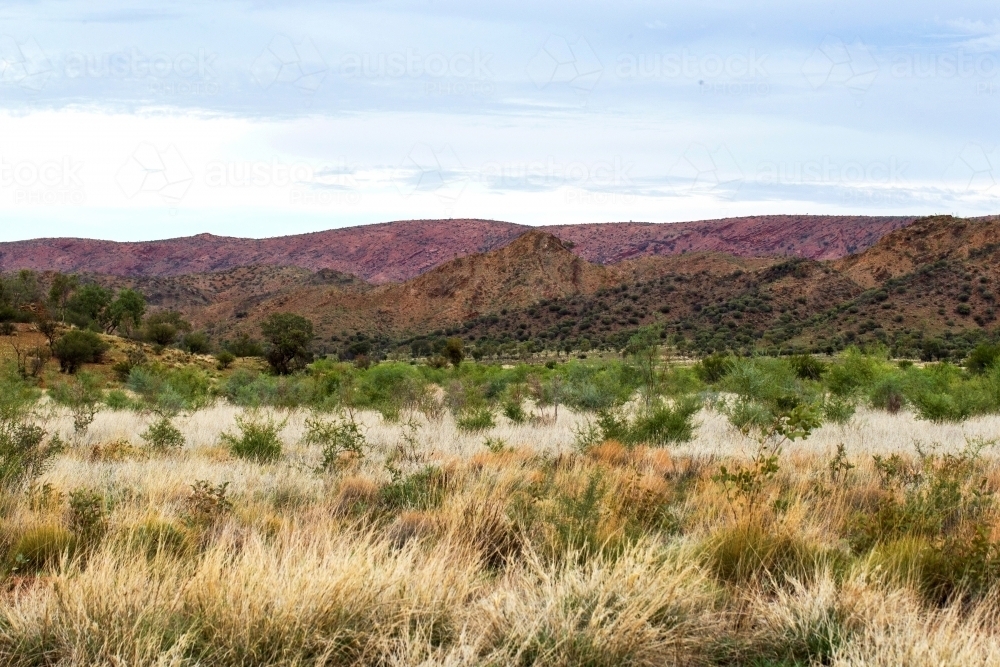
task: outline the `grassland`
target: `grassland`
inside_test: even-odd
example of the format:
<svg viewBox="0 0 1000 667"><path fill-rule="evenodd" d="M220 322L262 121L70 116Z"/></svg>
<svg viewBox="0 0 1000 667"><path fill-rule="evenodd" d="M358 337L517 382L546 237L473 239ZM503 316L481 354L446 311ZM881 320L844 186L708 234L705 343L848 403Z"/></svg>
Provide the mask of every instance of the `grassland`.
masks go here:
<svg viewBox="0 0 1000 667"><path fill-rule="evenodd" d="M45 377L46 393L5 371L0 412L2 438L0 663L14 665L999 665L1000 519L994 497L1000 478L994 443L1000 435L1000 373L994 365L972 371L945 364L909 365L855 352L831 361L713 358L692 366L670 365L639 347L623 362L568 363L504 369L467 363L451 370L387 363L364 370L324 362L291 379L143 362L120 384L102 379L90 398L78 388L91 380ZM150 428L166 420L181 439L157 438Z"/></svg>

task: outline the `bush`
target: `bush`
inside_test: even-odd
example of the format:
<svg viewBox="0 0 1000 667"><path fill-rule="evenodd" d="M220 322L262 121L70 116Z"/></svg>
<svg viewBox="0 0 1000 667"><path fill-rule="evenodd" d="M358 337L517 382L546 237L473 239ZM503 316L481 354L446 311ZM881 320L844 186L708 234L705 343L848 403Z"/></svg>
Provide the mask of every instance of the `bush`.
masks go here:
<svg viewBox="0 0 1000 667"><path fill-rule="evenodd" d="M810 355L797 355L790 358L789 361L796 374L799 379L818 381L826 370L826 365L818 359Z"/></svg>
<svg viewBox="0 0 1000 667"><path fill-rule="evenodd" d="M710 569L721 581L734 584L756 581L782 583L788 577L802 581L813 575L823 559L830 560L831 554L822 554L813 545L802 538L776 529L772 532L765 527L756 523L742 523L721 530L708 539L706 559Z"/></svg>
<svg viewBox="0 0 1000 667"><path fill-rule="evenodd" d="M192 354L208 354L211 348L208 336L203 332L197 331L185 335L181 343L182 348Z"/></svg>
<svg viewBox="0 0 1000 667"><path fill-rule="evenodd" d="M174 557L181 557L187 555L191 549L187 535L183 529L169 521L158 519L148 519L134 528L129 540L131 546L140 550L150 559L154 558L159 554L164 553Z"/></svg>
<svg viewBox="0 0 1000 667"><path fill-rule="evenodd" d="M660 446L691 441L694 428L693 419L702 406L696 397L690 396L674 401L671 405L661 401L639 414L630 428L626 442L641 443Z"/></svg>
<svg viewBox="0 0 1000 667"><path fill-rule="evenodd" d="M320 471L334 471L338 469L345 463L345 459L361 459L367 444L365 438L358 425L354 421L344 420L329 422L324 421L318 417L313 417L306 420L306 432L303 438L303 444L318 446L322 448L322 461L319 467Z"/></svg>
<svg viewBox="0 0 1000 667"><path fill-rule="evenodd" d="M74 534L82 544L92 544L101 538L106 530L107 518L105 512L105 498L98 492L86 489L78 489L71 492L69 501L70 511L70 526Z"/></svg>
<svg viewBox="0 0 1000 667"><path fill-rule="evenodd" d="M1000 346L996 345L980 344L970 354L965 362L965 367L972 373L978 375L983 375L995 365L1000 356Z"/></svg>
<svg viewBox="0 0 1000 667"><path fill-rule="evenodd" d="M262 463L276 460L282 455L282 445L279 435L286 422L277 422L272 418L263 419L260 415L252 412L237 416L236 421L239 435L227 433L222 434L221 441L229 447L231 453L235 456Z"/></svg>
<svg viewBox="0 0 1000 667"><path fill-rule="evenodd" d="M223 350L216 355L217 366L218 370L225 370L229 368L236 359L235 355L227 350Z"/></svg>
<svg viewBox="0 0 1000 667"><path fill-rule="evenodd" d="M264 351L260 342L251 338L248 334L244 333L233 340L223 342L222 348L238 358L259 357L264 357Z"/></svg>
<svg viewBox="0 0 1000 667"><path fill-rule="evenodd" d="M495 425L494 415L491 409L483 407L465 413L459 416L456 420L456 424L459 430L467 432L480 432L492 429Z"/></svg>
<svg viewBox="0 0 1000 667"><path fill-rule="evenodd" d="M597 425L598 432L589 432L577 434L579 443L586 447L586 441L614 440L629 446L641 444L663 446L689 441L693 435L694 426L693 419L701 407L700 401L695 396L688 396L669 403L659 400L648 408L644 408L631 420L619 410L602 411L598 414Z"/></svg>
<svg viewBox="0 0 1000 667"><path fill-rule="evenodd" d="M723 379L729 373L731 359L729 355L717 353L705 357L698 362L695 366L695 372L702 381L708 383L715 383Z"/></svg>
<svg viewBox="0 0 1000 667"><path fill-rule="evenodd" d="M503 414L512 422L516 424L523 424L527 419L527 415L520 401L511 400L504 403L502 407Z"/></svg>
<svg viewBox="0 0 1000 667"><path fill-rule="evenodd" d="M185 440L180 430L176 428L166 416L161 416L158 420L149 426L141 436L144 441L152 448L156 450L163 451L178 449L183 447Z"/></svg>
<svg viewBox="0 0 1000 667"><path fill-rule="evenodd" d="M0 377L0 490L10 491L19 489L27 482L42 474L52 458L62 447L57 438L44 447L45 431L31 422L37 392L18 379Z"/></svg>
<svg viewBox="0 0 1000 667"><path fill-rule="evenodd" d="M52 353L59 362L61 371L70 374L76 373L80 366L85 363L100 363L103 359L103 354L111 347L95 333L88 331L72 330L60 337L53 345Z"/></svg>
<svg viewBox="0 0 1000 667"><path fill-rule="evenodd" d="M198 480L192 486L192 493L186 500L184 514L185 523L194 528L208 528L215 524L232 511L233 507L228 495L229 481L214 486L205 480Z"/></svg>

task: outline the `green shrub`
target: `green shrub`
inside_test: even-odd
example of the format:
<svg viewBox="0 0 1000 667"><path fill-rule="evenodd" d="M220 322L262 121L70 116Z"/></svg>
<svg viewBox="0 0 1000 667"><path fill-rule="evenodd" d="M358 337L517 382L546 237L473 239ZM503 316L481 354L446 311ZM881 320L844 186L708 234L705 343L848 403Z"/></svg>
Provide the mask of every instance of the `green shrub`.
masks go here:
<svg viewBox="0 0 1000 667"><path fill-rule="evenodd" d="M223 350L216 355L217 367L220 370L226 370L232 365L236 358L234 354L227 350Z"/></svg>
<svg viewBox="0 0 1000 667"><path fill-rule="evenodd" d="M731 359L730 355L719 353L715 353L702 358L695 366L695 371L700 379L707 383L713 384L721 380L728 374L731 367Z"/></svg>
<svg viewBox="0 0 1000 667"><path fill-rule="evenodd" d="M790 358L789 362L794 370L796 375L799 379L816 381L820 380L826 370L826 364L811 355L795 355Z"/></svg>
<svg viewBox="0 0 1000 667"><path fill-rule="evenodd" d="M185 441L183 435L178 428L173 425L168 417L162 416L152 424L142 433L141 437L151 448L161 451L175 450L183 447Z"/></svg>
<svg viewBox="0 0 1000 667"><path fill-rule="evenodd" d="M141 407L125 392L119 389L115 389L107 392L104 397L104 404L112 410L118 411L135 410Z"/></svg>
<svg viewBox="0 0 1000 667"><path fill-rule="evenodd" d="M335 471L343 464L345 456L359 458L363 456L367 443L363 433L357 423L351 420L325 421L318 417L312 417L306 420L306 432L303 438L303 443L307 445L318 446L322 448L322 461L319 467L320 471Z"/></svg>
<svg viewBox="0 0 1000 667"><path fill-rule="evenodd" d="M107 526L107 518L105 512L105 499L101 493L88 489L76 489L70 493L69 501L70 513L70 527L74 534L82 544L91 545L103 536Z"/></svg>
<svg viewBox="0 0 1000 667"><path fill-rule="evenodd" d="M495 425L494 415L491 409L487 407L483 407L475 410L468 411L461 415L456 420L456 424L459 430L467 432L480 432L492 429Z"/></svg>
<svg viewBox="0 0 1000 667"><path fill-rule="evenodd" d="M110 346L96 334L90 331L72 330L60 337L52 346L53 356L60 362L60 370L65 373L74 374L84 363L99 363L103 360L103 356Z"/></svg>
<svg viewBox="0 0 1000 667"><path fill-rule="evenodd" d="M276 460L282 455L282 443L279 436L280 432L284 428L285 422L278 422L269 417L265 419L259 414L251 412L242 414L236 418L236 423L239 434L224 433L221 437L221 442L227 445L234 456L251 460L262 463Z"/></svg>
<svg viewBox="0 0 1000 667"><path fill-rule="evenodd" d="M440 468L429 466L409 476L400 478L381 488L379 492L379 504L384 510L397 511L405 509L426 510L437 508L443 502L448 483L448 479L446 475Z"/></svg>
<svg viewBox="0 0 1000 667"><path fill-rule="evenodd" d="M523 424L527 419L527 415L520 402L508 401L503 404L502 409L503 414L511 421L516 424Z"/></svg>
<svg viewBox="0 0 1000 667"><path fill-rule="evenodd" d="M824 420L840 425L847 424L856 412L856 405L848 399L840 397L827 397L822 404L822 411Z"/></svg>
<svg viewBox="0 0 1000 667"><path fill-rule="evenodd" d="M208 354L211 348L210 342L206 333L201 331L195 331L185 335L181 342L181 347L188 352L192 354Z"/></svg>
<svg viewBox="0 0 1000 667"><path fill-rule="evenodd" d="M694 425L693 418L701 408L701 404L697 397L688 396L669 403L658 399L650 407L641 409L632 419L621 410L608 410L598 413L595 433L592 426L576 434L578 443L585 446L601 440L615 440L629 446L641 444L661 446L689 441L693 435Z"/></svg>
<svg viewBox="0 0 1000 667"><path fill-rule="evenodd" d="M78 438L83 436L92 423L104 400L103 381L99 376L82 371L75 379L69 379L65 382L59 382L50 388L49 395L56 403L68 407L72 413L74 429L74 433Z"/></svg>
<svg viewBox="0 0 1000 667"><path fill-rule="evenodd" d="M671 404L659 401L649 408L640 412L629 429L625 443L641 443L660 446L690 441L693 435L694 425L694 417L701 408L701 403L696 397L690 396L675 401Z"/></svg>
<svg viewBox="0 0 1000 667"><path fill-rule="evenodd" d="M54 437L47 446L43 444L46 434L43 429L32 422L34 415L34 406L38 396L37 391L15 376L0 375L0 490L17 490L27 482L42 474L51 460L61 449L61 442Z"/></svg>
<svg viewBox="0 0 1000 667"><path fill-rule="evenodd" d="M980 344L970 353L965 362L965 367L972 373L979 375L983 375L995 365L1000 357L1000 346L996 345Z"/></svg>

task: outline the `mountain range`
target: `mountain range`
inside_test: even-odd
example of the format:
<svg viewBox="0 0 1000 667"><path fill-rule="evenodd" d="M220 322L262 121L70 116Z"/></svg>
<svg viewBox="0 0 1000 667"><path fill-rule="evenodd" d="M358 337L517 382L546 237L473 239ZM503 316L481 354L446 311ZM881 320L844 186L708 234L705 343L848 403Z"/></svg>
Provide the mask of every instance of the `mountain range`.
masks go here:
<svg viewBox="0 0 1000 667"><path fill-rule="evenodd" d="M815 259L834 259L866 249L887 233L912 223L913 217L775 215L675 223L644 223L628 222L532 227L500 221L465 219L399 221L264 239L222 237L208 234L157 241L123 243L77 238L56 238L0 243L0 271L8 272L22 268L69 273L89 273L130 277L157 277L226 271L243 266L285 266L317 271L325 269L351 274L373 284L407 281L455 258L502 248L531 229L547 232L568 243L574 254L592 263L611 264L638 257L712 251L746 257L792 255Z"/></svg>
<svg viewBox="0 0 1000 667"><path fill-rule="evenodd" d="M639 326L656 325L678 347L700 354L727 349L741 352L794 350L835 351L849 345L884 345L900 356L956 355L979 340L998 337L994 291L1000 283L1000 216L972 219L937 216L918 218L853 218L774 216L666 225L627 223L538 228L481 220L401 222L259 241L204 236L143 244L42 240L2 245L4 266L78 270L84 279L118 289L129 286L142 291L153 309L175 309L218 341L240 334L259 335L259 322L275 312L296 312L315 322L317 351L342 354L354 349L390 350L450 336L462 336L470 347L514 349L579 349L591 346L620 347ZM96 249L89 256L79 254L92 243Z"/></svg>

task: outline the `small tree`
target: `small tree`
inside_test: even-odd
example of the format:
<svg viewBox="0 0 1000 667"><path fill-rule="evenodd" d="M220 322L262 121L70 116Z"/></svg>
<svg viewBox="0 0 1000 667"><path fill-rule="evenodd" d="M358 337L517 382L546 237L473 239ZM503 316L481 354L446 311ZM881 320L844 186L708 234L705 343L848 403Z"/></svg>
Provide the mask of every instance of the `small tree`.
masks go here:
<svg viewBox="0 0 1000 667"><path fill-rule="evenodd" d="M644 402L647 408L651 406L659 385L660 361L660 335L661 329L658 325L640 328L629 340L624 351L642 378Z"/></svg>
<svg viewBox="0 0 1000 667"><path fill-rule="evenodd" d="M458 367L465 357L463 339L456 337L447 339L444 349L443 354L453 366Z"/></svg>
<svg viewBox="0 0 1000 667"><path fill-rule="evenodd" d="M77 276L57 273L54 277L49 290L49 303L57 312L60 318L64 323L68 301L73 291L77 289L78 285L78 280Z"/></svg>
<svg viewBox="0 0 1000 667"><path fill-rule="evenodd" d="M58 360L60 364L60 370L65 373L75 374L83 363L99 363L110 346L96 334L88 331L73 330L66 333L55 342L52 350L53 354Z"/></svg>
<svg viewBox="0 0 1000 667"><path fill-rule="evenodd" d="M144 328L144 338L149 342L162 347L169 346L175 342L179 333L191 331L191 325L181 317L179 313L172 311L161 311L147 317Z"/></svg>
<svg viewBox="0 0 1000 667"><path fill-rule="evenodd" d="M281 376L302 368L312 360L311 344L314 336L312 323L304 317L290 313L275 313L261 324L261 331L268 344L266 358L273 371Z"/></svg>
<svg viewBox="0 0 1000 667"><path fill-rule="evenodd" d="M118 331L126 337L132 337L133 333L139 329L146 310L146 301L142 294L134 290L124 289L118 293L117 297L110 306L110 331Z"/></svg>

